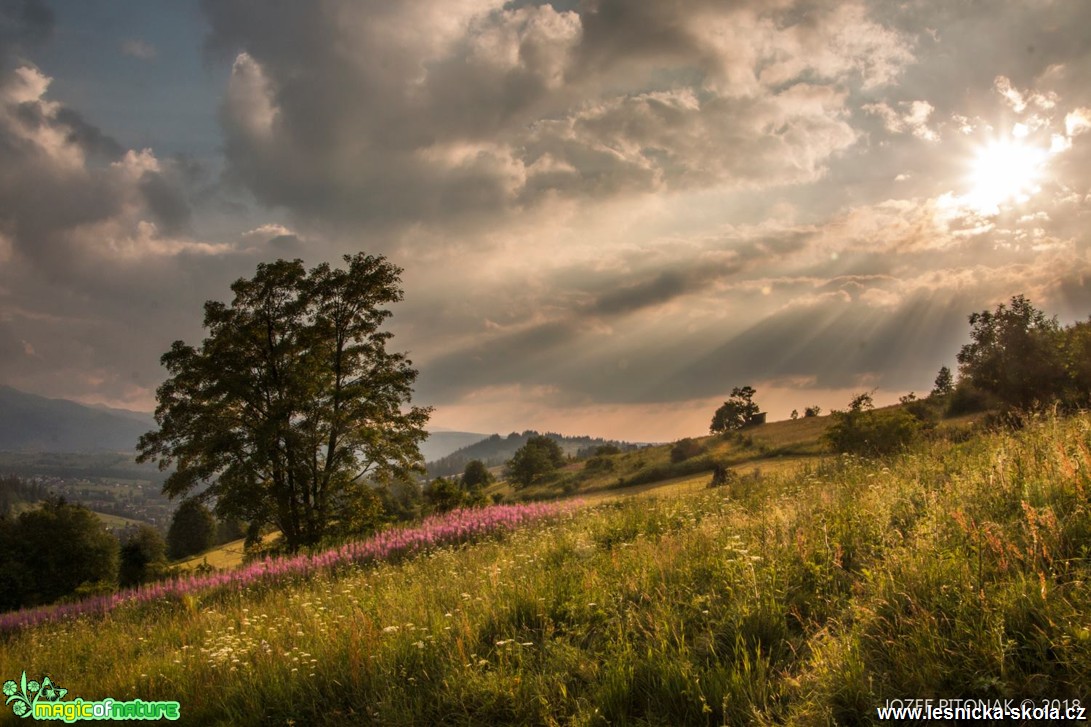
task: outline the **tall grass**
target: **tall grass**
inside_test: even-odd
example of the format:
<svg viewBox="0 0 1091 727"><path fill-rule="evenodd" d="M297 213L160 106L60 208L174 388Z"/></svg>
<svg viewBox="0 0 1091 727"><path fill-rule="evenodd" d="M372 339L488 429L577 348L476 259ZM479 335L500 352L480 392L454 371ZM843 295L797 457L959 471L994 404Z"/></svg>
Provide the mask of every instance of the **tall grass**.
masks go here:
<svg viewBox="0 0 1091 727"><path fill-rule="evenodd" d="M615 502L536 522L480 542L434 547L411 559L316 571L308 579L245 583L237 590L201 591L10 633L0 651L0 679L45 675L83 699L178 699L184 720L201 724L316 724L658 724L869 723L886 698L934 697L1083 698L1091 697L1091 591L1088 580L1091 533L1091 417L1036 422L1017 434L990 434L957 444L934 442L882 464L844 457L793 476L744 480L693 495Z"/></svg>
<svg viewBox="0 0 1091 727"><path fill-rule="evenodd" d="M0 633L13 631L30 626L82 615L102 614L124 605L192 597L199 593L228 588L238 588L259 582L268 585L350 565L358 565L405 556L439 545L465 542L494 532L516 528L525 523L557 514L559 506L539 503L497 506L481 509L462 509L426 518L418 526L388 528L365 540L355 541L316 553L266 559L239 568L202 575L187 575L57 606L30 608L0 615Z"/></svg>

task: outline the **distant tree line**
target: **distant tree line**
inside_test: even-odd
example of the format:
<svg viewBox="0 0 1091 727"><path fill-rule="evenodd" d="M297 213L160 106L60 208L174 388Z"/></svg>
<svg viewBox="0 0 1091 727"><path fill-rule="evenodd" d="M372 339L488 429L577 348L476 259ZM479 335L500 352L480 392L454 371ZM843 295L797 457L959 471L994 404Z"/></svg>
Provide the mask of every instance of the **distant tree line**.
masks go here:
<svg viewBox="0 0 1091 727"><path fill-rule="evenodd" d="M47 488L41 483L25 481L13 475L0 476L0 516L14 516L17 506L38 502L44 499L48 494Z"/></svg>
<svg viewBox="0 0 1091 727"><path fill-rule="evenodd" d="M533 430L528 430L521 432L513 432L505 436L495 434L487 438L427 464L428 477L451 476L458 475L471 461L479 460L488 467L495 467L503 465L511 459L517 450L525 445L531 438L542 436L552 439L560 445L563 451L574 453L577 458L593 457L598 448L604 446L613 446L625 451L638 448L638 445L588 436L568 436L550 432L543 433Z"/></svg>

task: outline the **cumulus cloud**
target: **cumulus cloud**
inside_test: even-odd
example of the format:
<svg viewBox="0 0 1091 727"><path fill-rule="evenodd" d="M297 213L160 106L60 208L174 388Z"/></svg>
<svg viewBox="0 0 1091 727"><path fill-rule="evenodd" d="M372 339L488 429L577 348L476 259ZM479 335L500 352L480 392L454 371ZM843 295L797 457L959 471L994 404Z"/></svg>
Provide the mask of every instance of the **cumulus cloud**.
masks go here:
<svg viewBox="0 0 1091 727"><path fill-rule="evenodd" d="M192 234L192 170L183 159L161 159L150 149L128 150L49 94L51 78L30 64L0 69L0 302L9 341L0 354L0 379L28 389L78 396L94 390L98 399L146 406L159 374L156 362L171 334L193 329L201 293L209 293L216 282L223 284L231 266L216 261L239 254L233 245L199 239Z"/></svg>
<svg viewBox="0 0 1091 727"><path fill-rule="evenodd" d="M329 1L304 12L285 6L263 9L260 18L243 2L204 3L213 29L211 44L235 59L223 110L230 173L266 203L282 205L307 218L376 225L488 218L491 223L560 199L603 200L628 195L716 186L760 188L811 181L822 176L831 157L855 143L857 136L848 121L847 94L891 82L912 57L907 38L872 21L864 6L798 2L722 4L698 1L645 5L604 0L567 11L548 4L513 6L494 2L443 4L421 1L390 6ZM271 37L292 37L291 43L271 42Z"/></svg>
<svg viewBox="0 0 1091 727"><path fill-rule="evenodd" d="M736 384L772 388L788 410L807 404L842 405L852 388L878 386L888 397L927 386L966 336L965 316L1023 291L1046 310L1083 319L1091 306L1088 171L1091 165L1088 25L1091 5L1075 0L982 3L785 0L556 1L426 0L256 4L247 0L204 0L208 51L228 79L218 100L225 158L207 165L243 204L230 208L200 183L191 161L142 147L126 148L50 91L49 77L29 59L53 26L48 9L37 0L0 1L0 377L58 395L94 392L101 399L147 402L161 374L154 362L173 338L197 338L201 300L225 297L229 281L271 257L302 257L310 264L360 249L387 253L405 272L406 299L395 308L395 341L421 368L416 397L486 429L480 411L518 428L563 422L566 413L634 431L625 420L646 416L683 426L673 411L710 406ZM1024 178L1009 168L1030 156Z"/></svg>
<svg viewBox="0 0 1091 727"><path fill-rule="evenodd" d="M933 106L926 101L917 100L912 102L904 102L900 104L901 111L896 110L886 103L867 104L862 107L865 112L878 116L882 120L886 130L892 133L910 133L914 136L927 141L939 141L939 136L928 124L928 120L934 110Z"/></svg>

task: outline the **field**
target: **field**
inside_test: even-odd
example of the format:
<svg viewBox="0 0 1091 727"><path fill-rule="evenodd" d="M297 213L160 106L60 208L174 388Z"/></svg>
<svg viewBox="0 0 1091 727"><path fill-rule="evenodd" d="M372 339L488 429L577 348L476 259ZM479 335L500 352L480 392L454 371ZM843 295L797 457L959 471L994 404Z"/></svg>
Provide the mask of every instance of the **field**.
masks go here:
<svg viewBox="0 0 1091 727"><path fill-rule="evenodd" d="M818 459L709 490L698 475L628 497L609 491L547 521L467 544L433 548L424 555L230 590L221 589L119 608L108 615L51 623L1 637L0 679L50 677L73 697L180 701L183 721L195 724L791 724L871 723L886 698L1088 699L1091 695L1091 500L1091 416L1071 419L1037 421L1018 433L985 433L957 443L940 438L891 461L872 463L847 457Z"/></svg>

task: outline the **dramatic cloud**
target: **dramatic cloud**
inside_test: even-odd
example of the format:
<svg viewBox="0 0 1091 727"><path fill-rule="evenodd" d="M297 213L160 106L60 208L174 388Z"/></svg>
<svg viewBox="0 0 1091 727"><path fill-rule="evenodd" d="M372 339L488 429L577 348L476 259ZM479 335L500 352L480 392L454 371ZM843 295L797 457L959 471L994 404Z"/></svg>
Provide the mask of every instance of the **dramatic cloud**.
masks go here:
<svg viewBox="0 0 1091 727"><path fill-rule="evenodd" d="M547 5L513 7L499 3L372 3L327 2L306 10L280 4L254 17L247 2L205 3L214 30L212 46L234 56L234 70L223 108L231 173L267 203L287 206L304 216L351 225L450 220L469 217L494 222L558 198L586 202L623 195L720 186L758 188L818 180L832 157L858 138L848 121L848 93L890 83L911 58L908 39L869 20L863 6L796 3L667 3L650 5L600 2L574 12Z"/></svg>
<svg viewBox="0 0 1091 727"><path fill-rule="evenodd" d="M201 0L208 36L183 39L204 48L216 95L182 94L158 111L168 118L189 103L219 110L222 157L194 159L176 139L110 128L78 100L171 69L156 57L176 57L178 39L149 21L116 31L106 60L86 74L43 52L73 21L72 8L33 0L0 0L0 381L43 393L148 407L162 374L156 360L173 338L198 339L201 301L226 297L230 280L275 257L302 257L309 265L362 249L385 254L404 269L405 301L394 308L394 340L419 366L418 403L437 405L436 424L479 431L537 427L653 440L696 434L731 387L751 383L774 418L807 405L843 406L853 392L876 388L880 403L928 386L967 336L966 316L1022 293L1067 322L1091 313L1091 41L1091 5L1081 0L976 3L785 0L563 1L322 0L312 3Z"/></svg>
<svg viewBox="0 0 1091 727"><path fill-rule="evenodd" d="M126 150L72 110L49 98L50 77L31 65L17 65L0 73L0 379L30 389L144 406L161 374L155 361L173 337L194 332L202 295L221 296L230 271L244 272L253 265L254 250L240 246L194 239L191 235L190 170L183 161L157 158L151 150Z"/></svg>

